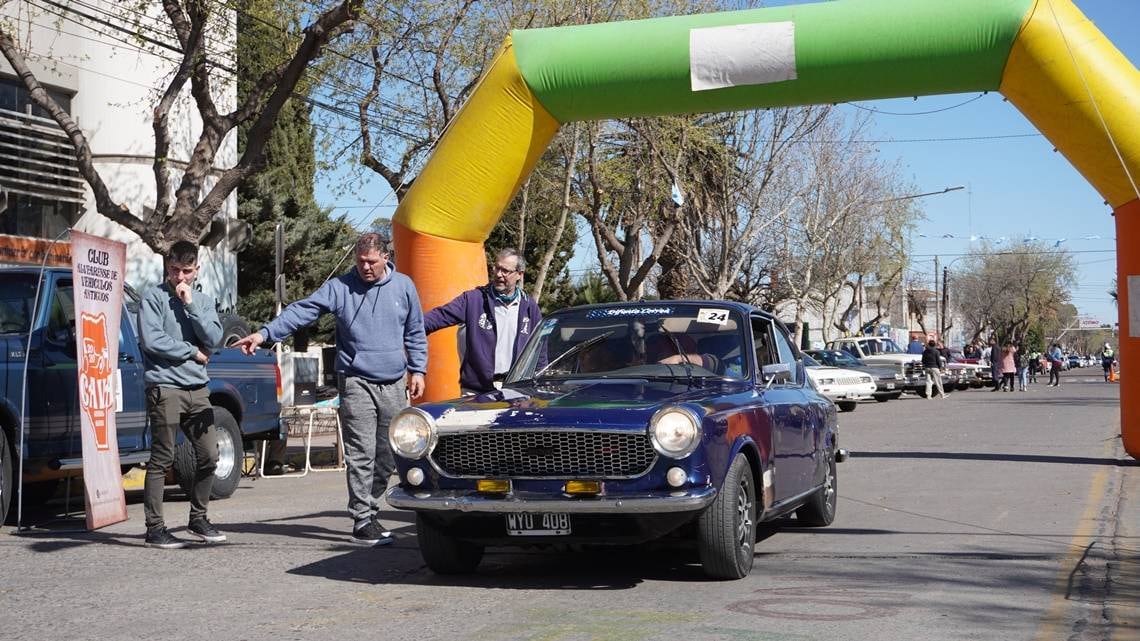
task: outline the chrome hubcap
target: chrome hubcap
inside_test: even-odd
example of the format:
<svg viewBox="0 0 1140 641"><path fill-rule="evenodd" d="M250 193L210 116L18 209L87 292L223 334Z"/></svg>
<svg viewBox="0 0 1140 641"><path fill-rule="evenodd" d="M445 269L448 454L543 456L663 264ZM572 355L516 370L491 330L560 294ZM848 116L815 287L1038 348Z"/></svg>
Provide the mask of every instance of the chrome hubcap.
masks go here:
<svg viewBox="0 0 1140 641"><path fill-rule="evenodd" d="M215 472L216 478L227 478L232 472L236 464L236 451L234 442L229 431L225 429L218 429L216 437L217 441L219 456Z"/></svg>
<svg viewBox="0 0 1140 641"><path fill-rule="evenodd" d="M753 525L752 516L752 500L747 480L742 478L738 488L737 509L737 524L738 543L741 549L745 551L751 551L753 544L752 529Z"/></svg>

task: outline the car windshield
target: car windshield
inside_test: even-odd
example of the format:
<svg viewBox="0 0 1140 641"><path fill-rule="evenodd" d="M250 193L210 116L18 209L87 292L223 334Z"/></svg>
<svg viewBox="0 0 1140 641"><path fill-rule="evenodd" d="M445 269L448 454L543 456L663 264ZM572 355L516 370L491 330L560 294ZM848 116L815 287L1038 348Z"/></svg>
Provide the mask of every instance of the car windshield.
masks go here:
<svg viewBox="0 0 1140 641"><path fill-rule="evenodd" d="M36 279L33 274L25 273L0 274L0 333L4 334L17 333L26 333L29 328L36 291Z"/></svg>
<svg viewBox="0 0 1140 641"><path fill-rule="evenodd" d="M887 338L877 338L878 348L876 353L891 354L898 354L905 353L905 350L901 349L898 344L891 339Z"/></svg>
<svg viewBox="0 0 1140 641"><path fill-rule="evenodd" d="M803 362L805 367L819 367L824 366L809 354L803 354Z"/></svg>
<svg viewBox="0 0 1140 641"><path fill-rule="evenodd" d="M748 371L743 328L750 326L738 311L712 305L707 306L669 303L661 305L619 306L569 310L551 315L542 321L507 378L507 383L555 378L710 378L744 380Z"/></svg>
<svg viewBox="0 0 1140 641"><path fill-rule="evenodd" d="M819 361L827 365L839 367L859 367L864 366L862 360L851 355L846 352L838 350L828 350L824 351L813 352L812 355Z"/></svg>

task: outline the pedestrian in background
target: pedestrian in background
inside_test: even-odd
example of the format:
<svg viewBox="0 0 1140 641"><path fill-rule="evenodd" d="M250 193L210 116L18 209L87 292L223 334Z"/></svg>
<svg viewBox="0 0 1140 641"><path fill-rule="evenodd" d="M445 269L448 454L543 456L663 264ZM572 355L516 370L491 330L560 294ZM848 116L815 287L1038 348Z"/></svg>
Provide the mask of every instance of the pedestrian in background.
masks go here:
<svg viewBox="0 0 1140 641"><path fill-rule="evenodd" d="M1040 353L1036 351L1032 351L1028 356L1027 368L1028 372L1028 382L1033 383L1037 383L1037 374L1040 367Z"/></svg>
<svg viewBox="0 0 1140 641"><path fill-rule="evenodd" d="M1015 349L1012 344L1008 343L1002 348L1001 356L1002 376L1001 390L1010 392L1014 392L1014 384L1016 373Z"/></svg>
<svg viewBox="0 0 1140 641"><path fill-rule="evenodd" d="M338 277L327 281L313 294L286 307L281 314L260 330L234 343L250 355L264 342L282 340L329 312L336 317L336 367L340 403L338 411L343 433L348 494L348 510L353 520L352 543L373 546L391 543L394 536L379 523L379 503L395 466L388 440L389 423L396 414L423 393L427 359L427 344L421 306L416 289L410 278L396 271L388 247L388 239L376 233L366 233L355 242L355 268Z"/></svg>
<svg viewBox="0 0 1140 641"><path fill-rule="evenodd" d="M1022 352L1022 347L1019 342L1014 345L1014 362L1018 384L1019 391L1023 392L1027 392L1027 366L1026 359Z"/></svg>
<svg viewBox="0 0 1140 641"><path fill-rule="evenodd" d="M526 266L524 257L514 248L504 248L497 254L490 283L464 292L449 302L431 310L424 317L425 331L429 334L450 326L463 325L461 344L463 348L459 383L463 394L475 394L492 391L501 385L506 375L541 320L541 313L536 301L525 293L522 284Z"/></svg>
<svg viewBox="0 0 1140 641"><path fill-rule="evenodd" d="M1060 382L1060 374L1063 364L1062 360L1063 356L1060 344L1054 343L1049 352L1049 360L1050 368L1049 385L1055 387L1059 386Z"/></svg>
<svg viewBox="0 0 1140 641"><path fill-rule="evenodd" d="M988 347L985 353L991 368L991 376L993 387L991 391L996 392L1000 390L1002 379L1002 364L1001 351L996 339L991 339Z"/></svg>
<svg viewBox="0 0 1140 641"><path fill-rule="evenodd" d="M1108 342L1106 342L1101 352L1101 357L1102 367L1104 371L1104 378L1105 382L1109 382L1110 378L1110 374L1115 361L1114 351Z"/></svg>
<svg viewBox="0 0 1140 641"><path fill-rule="evenodd" d="M164 261L165 281L147 290L141 298L138 316L140 345L145 359L145 393L152 440L144 483L145 545L169 550L184 547L187 542L173 536L165 526L163 511L165 477L173 462L176 430L181 430L193 447L196 469L189 494L190 502L188 532L208 543L224 542L227 537L208 521L207 510L219 454L213 408L209 398L207 365L211 352L221 343L222 331L214 299L192 288L198 272L198 246L188 241L178 241L172 245Z"/></svg>
<svg viewBox="0 0 1140 641"><path fill-rule="evenodd" d="M926 399L933 399L932 391L932 384L937 387L939 398L946 398L943 386L941 373L942 367L942 358L935 341L933 339L928 341L927 345L922 354L922 363L925 375Z"/></svg>
<svg viewBox="0 0 1140 641"><path fill-rule="evenodd" d="M908 346L907 351L908 354L917 355L924 353L924 347L922 343L917 336L913 336Z"/></svg>

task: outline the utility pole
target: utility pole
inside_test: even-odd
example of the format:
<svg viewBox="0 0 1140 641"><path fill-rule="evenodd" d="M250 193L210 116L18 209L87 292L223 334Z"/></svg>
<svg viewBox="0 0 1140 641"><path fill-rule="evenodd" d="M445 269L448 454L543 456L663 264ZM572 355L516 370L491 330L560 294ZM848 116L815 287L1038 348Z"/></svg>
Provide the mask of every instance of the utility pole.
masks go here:
<svg viewBox="0 0 1140 641"><path fill-rule="evenodd" d="M943 335L943 345L948 344L948 340L944 335L947 330L953 325L949 319L948 308L948 266L943 266L943 273L942 296L942 304L941 302L943 322L939 332Z"/></svg>
<svg viewBox="0 0 1140 641"><path fill-rule="evenodd" d="M939 258L936 254L934 258L934 290L936 325L939 335L939 340L942 340L941 333L942 318L939 303L939 286L938 282L939 266Z"/></svg>

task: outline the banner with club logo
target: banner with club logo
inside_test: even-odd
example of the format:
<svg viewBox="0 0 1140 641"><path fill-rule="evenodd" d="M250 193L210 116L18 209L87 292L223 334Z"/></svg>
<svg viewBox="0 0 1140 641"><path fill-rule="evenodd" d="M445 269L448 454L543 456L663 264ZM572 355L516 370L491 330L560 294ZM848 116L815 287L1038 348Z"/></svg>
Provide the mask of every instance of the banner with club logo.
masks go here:
<svg viewBox="0 0 1140 641"><path fill-rule="evenodd" d="M73 296L75 311L76 351L82 438L83 470L86 505L86 522L88 529L95 529L127 519L115 424L120 326L124 292L125 244L74 231L70 235L74 283Z"/></svg>

